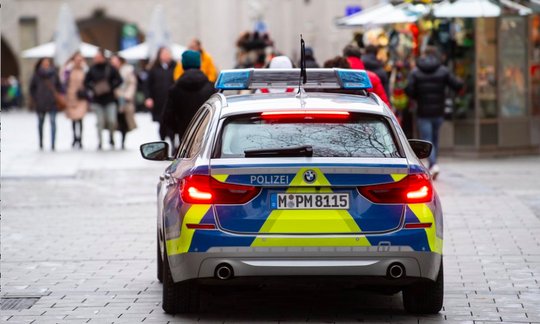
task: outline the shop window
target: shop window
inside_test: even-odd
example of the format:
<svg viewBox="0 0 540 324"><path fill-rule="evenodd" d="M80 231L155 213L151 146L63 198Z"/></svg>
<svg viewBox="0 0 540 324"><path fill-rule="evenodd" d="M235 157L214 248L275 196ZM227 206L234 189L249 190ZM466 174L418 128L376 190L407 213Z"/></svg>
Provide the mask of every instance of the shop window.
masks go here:
<svg viewBox="0 0 540 324"><path fill-rule="evenodd" d="M19 36L20 46L23 50L34 47L34 46L38 45L37 21L36 17L21 17L19 21Z"/></svg>
<svg viewBox="0 0 540 324"><path fill-rule="evenodd" d="M481 119L491 119L497 117L497 38L496 18L481 18L476 20L476 64L477 68L476 73L476 92L478 99L478 103L479 115Z"/></svg>
<svg viewBox="0 0 540 324"><path fill-rule="evenodd" d="M500 17L499 30L499 38L500 42L499 47L499 91L500 113L502 117L518 117L527 115L527 77L527 42L528 38L526 17L512 16Z"/></svg>
<svg viewBox="0 0 540 324"><path fill-rule="evenodd" d="M471 120L475 118L475 87L474 72L475 46L474 19L456 19L452 27L454 32L455 46L450 54L452 59L450 64L453 68L455 75L464 82L464 87L455 99L454 106L454 118L459 120L463 119L467 119Z"/></svg>

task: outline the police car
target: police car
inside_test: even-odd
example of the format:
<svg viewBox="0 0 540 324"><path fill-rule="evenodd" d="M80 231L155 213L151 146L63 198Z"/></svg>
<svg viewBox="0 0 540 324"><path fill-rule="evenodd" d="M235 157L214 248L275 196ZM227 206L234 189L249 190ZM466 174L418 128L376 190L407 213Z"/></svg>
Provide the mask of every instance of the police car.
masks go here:
<svg viewBox="0 0 540 324"><path fill-rule="evenodd" d="M307 69L307 79L297 93L234 95L215 94L197 111L176 153L171 158L167 142L144 143L140 148L144 158L171 162L162 175L158 186L157 249L158 277L163 283L163 309L168 313L192 312L198 309L200 287L211 283L294 279L315 280L347 279L356 287L376 286L392 293L403 292L404 309L413 313L438 313L443 303L443 272L442 253L443 225L441 205L428 172L419 159L429 156L431 143L407 139L390 109L376 95L361 91L371 86L365 71L334 69ZM227 90L298 87L299 69L283 70L246 69L222 71L215 88ZM357 95L324 92L330 89L361 92Z"/></svg>

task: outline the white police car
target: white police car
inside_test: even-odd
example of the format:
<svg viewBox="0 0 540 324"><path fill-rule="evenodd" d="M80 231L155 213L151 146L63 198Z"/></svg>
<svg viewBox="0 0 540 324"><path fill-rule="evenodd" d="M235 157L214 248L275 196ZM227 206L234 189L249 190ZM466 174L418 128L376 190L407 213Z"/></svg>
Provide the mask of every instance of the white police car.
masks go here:
<svg viewBox="0 0 540 324"><path fill-rule="evenodd" d="M161 177L158 188L157 246L158 276L163 282L163 309L169 313L197 311L200 284L249 280L258 282L268 279L292 278L308 280L345 279L360 287L377 285L393 292L403 291L405 310L416 313L436 313L442 308L443 292L442 240L443 227L441 206L428 172L418 159L429 155L432 144L406 138L392 113L376 95L364 93L356 95L316 92L325 89L363 89L371 87L365 71L333 69L307 69L307 80L298 93L234 95L215 94L201 107L191 123L175 156L168 157L169 147L164 141L141 145L141 153L146 159L172 161ZM249 69L223 71L215 85L219 90L298 87L299 70L266 70Z"/></svg>

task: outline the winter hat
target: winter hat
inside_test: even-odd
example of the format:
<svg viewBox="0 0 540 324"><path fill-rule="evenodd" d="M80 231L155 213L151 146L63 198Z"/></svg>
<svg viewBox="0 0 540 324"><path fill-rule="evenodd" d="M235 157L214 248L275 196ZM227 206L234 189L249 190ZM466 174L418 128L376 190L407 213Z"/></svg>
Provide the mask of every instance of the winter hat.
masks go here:
<svg viewBox="0 0 540 324"><path fill-rule="evenodd" d="M191 69L199 69L201 65L201 56L199 52L197 51L190 50L186 50L182 55L182 66L184 70Z"/></svg>
<svg viewBox="0 0 540 324"><path fill-rule="evenodd" d="M272 69L289 69L293 67L291 60L286 56L276 56L270 61L269 68Z"/></svg>

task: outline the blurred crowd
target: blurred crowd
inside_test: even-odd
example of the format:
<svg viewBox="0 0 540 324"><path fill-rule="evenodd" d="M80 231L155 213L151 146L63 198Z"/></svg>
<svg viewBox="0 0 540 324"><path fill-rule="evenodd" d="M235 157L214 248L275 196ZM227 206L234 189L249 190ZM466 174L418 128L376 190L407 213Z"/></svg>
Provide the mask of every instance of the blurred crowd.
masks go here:
<svg viewBox="0 0 540 324"><path fill-rule="evenodd" d="M44 125L47 118L50 124L50 147L54 152L57 132L56 119L58 112L63 112L72 122L72 145L74 149L83 149L83 119L90 110L97 116L98 150L102 150L107 142L112 150L118 146L124 150L127 133L136 128L135 111L150 111L153 121L160 123L159 135L162 140L168 139L173 145L178 145L180 136L173 118L172 123L164 116L167 105L180 109L185 100L174 103L174 90L179 91L186 85L191 93L198 89L198 82L203 84L208 94L196 102L197 108L214 92L213 83L217 78L218 72L210 55L202 49L199 39L193 39L181 62L174 61L170 50L165 47L159 48L154 62L141 61L137 67L132 65L116 53L111 55L100 49L89 63L78 51L65 64L57 68L51 58L41 58L36 63L29 87L29 107L37 113L38 121L39 149L44 150ZM3 108L21 104L20 89L16 80L10 78L2 81L2 100ZM119 132L121 136L120 146L115 143L115 132ZM187 123L192 117L185 117L180 121ZM103 139L107 136L108 141ZM16 100L20 102L11 103Z"/></svg>
<svg viewBox="0 0 540 324"><path fill-rule="evenodd" d="M104 148L103 133L107 133L109 148L116 147L114 132L121 132L120 148L124 148L127 134L137 127L134 116L136 111L150 111L153 121L159 123L159 138L170 142L173 148L178 146L184 131L197 110L215 91L213 84L217 79L218 71L210 54L204 49L200 40L193 39L179 61L174 60L170 50L165 47L159 49L153 61L142 61L135 67L116 54L109 56L102 50L98 51L90 64L77 52L57 71L50 58L43 58L37 62L30 86L31 107L36 111L38 118L39 146L43 149L43 126L48 115L51 132L51 150L55 149L56 125L55 120L58 111L63 111L72 122L73 148L83 148L82 133L84 117L89 110L97 115L98 151ZM398 48L389 53L387 48L363 39L356 39L344 47L341 54L319 63L312 48L305 48L305 67L310 68L338 68L366 70L372 85L368 91L376 94L396 116L408 137L418 136L435 144L429 165L436 169L439 129L443 121L447 88L457 91L462 87L461 81L454 77L443 63L443 58L435 46L424 46L422 53L413 57L409 51L406 59L396 59L396 54L405 52ZM247 32L240 35L237 41L236 68L293 68L301 65L278 51L268 33ZM2 104L20 100L20 89L17 81L10 78L2 81L2 98L10 98ZM272 89L258 89L258 92L294 92L298 89ZM340 90L346 93L355 92Z"/></svg>
<svg viewBox="0 0 540 324"><path fill-rule="evenodd" d="M449 90L457 92L463 88L463 82L454 76L447 67L448 51L444 43L439 43L439 34L433 34L419 42L418 31L407 27L387 33L382 30L376 29L363 34L356 35L352 41L342 49L341 55L328 59L321 64L315 58L314 50L308 46L305 50L305 67L310 68L337 68L366 70L373 87L367 91L376 94L394 113L408 138L418 137L434 144L430 158L426 161L435 177L438 173L437 156L439 149L439 132L445 117L447 105L447 95ZM300 66L300 62L294 63L291 59L277 51L271 38L268 33L246 32L237 39L237 68L291 68ZM297 89L261 89L261 92L293 92ZM332 90L336 92L355 94L359 91Z"/></svg>

